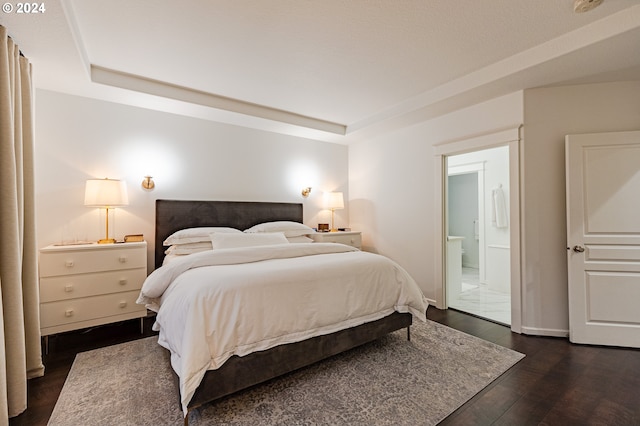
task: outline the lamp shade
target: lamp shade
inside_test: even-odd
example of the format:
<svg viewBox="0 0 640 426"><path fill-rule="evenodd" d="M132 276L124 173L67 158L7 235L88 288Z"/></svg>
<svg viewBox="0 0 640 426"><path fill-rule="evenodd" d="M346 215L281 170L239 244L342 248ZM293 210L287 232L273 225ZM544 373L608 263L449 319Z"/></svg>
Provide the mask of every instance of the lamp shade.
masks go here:
<svg viewBox="0 0 640 426"><path fill-rule="evenodd" d="M342 192L331 192L329 193L325 193L325 208L334 210L337 209L344 209L344 200Z"/></svg>
<svg viewBox="0 0 640 426"><path fill-rule="evenodd" d="M124 206L128 204L128 196L125 182L118 180L104 178L106 179L90 179L86 181L85 196L84 205L92 207L111 208L113 207Z"/></svg>

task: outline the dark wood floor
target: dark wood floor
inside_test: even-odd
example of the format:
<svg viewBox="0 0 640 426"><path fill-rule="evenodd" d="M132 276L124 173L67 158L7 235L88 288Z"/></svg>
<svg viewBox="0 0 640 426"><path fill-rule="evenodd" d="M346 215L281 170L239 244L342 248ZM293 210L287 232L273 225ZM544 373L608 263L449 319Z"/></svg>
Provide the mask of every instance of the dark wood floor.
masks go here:
<svg viewBox="0 0 640 426"><path fill-rule="evenodd" d="M572 345L567 339L524 336L512 333L507 327L451 310L440 310L430 307L428 311L429 319L523 353L526 357L442 422L442 425L605 425L640 426L640 350L630 349ZM71 366L76 353L152 335L151 326L153 319L147 318L144 325L144 332L140 334L140 322L136 320L96 328L91 330L61 334L50 339L50 353L44 356L46 376L29 381L28 399L29 407L22 415L10 420L10 426L27 425L46 425Z"/></svg>
<svg viewBox="0 0 640 426"><path fill-rule="evenodd" d="M430 319L467 333L523 353L526 357L443 421L442 425L610 425L633 426L640 425L640 350L634 349L573 345L566 339L559 338L526 336L513 333L506 327L451 310L440 310L429 308L428 315Z"/></svg>

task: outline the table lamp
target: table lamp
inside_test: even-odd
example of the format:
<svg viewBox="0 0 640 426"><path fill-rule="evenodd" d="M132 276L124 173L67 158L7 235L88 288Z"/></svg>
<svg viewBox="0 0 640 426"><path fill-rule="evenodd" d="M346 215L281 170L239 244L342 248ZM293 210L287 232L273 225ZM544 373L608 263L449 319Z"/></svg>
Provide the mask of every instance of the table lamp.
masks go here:
<svg viewBox="0 0 640 426"><path fill-rule="evenodd" d="M331 232L338 232L334 225L334 219L335 209L344 209L344 200L342 192L331 192L329 193L325 193L326 198L325 199L325 207L331 210Z"/></svg>
<svg viewBox="0 0 640 426"><path fill-rule="evenodd" d="M104 178L106 179L90 179L86 181L85 196L84 206L95 207L106 209L106 233L105 238L98 241L99 244L104 244L115 243L115 239L109 237L109 210L116 207L128 205L128 199L126 183L120 180Z"/></svg>

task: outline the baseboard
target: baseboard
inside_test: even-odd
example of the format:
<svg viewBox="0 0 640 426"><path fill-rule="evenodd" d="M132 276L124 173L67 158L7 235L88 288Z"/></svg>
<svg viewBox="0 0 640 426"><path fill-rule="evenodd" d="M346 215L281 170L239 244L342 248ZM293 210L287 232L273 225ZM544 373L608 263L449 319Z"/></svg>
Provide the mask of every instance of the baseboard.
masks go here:
<svg viewBox="0 0 640 426"><path fill-rule="evenodd" d="M549 329L532 327L528 327L522 326L521 329L522 334L528 335L541 336L557 337L568 338L569 334L569 330L557 329Z"/></svg>

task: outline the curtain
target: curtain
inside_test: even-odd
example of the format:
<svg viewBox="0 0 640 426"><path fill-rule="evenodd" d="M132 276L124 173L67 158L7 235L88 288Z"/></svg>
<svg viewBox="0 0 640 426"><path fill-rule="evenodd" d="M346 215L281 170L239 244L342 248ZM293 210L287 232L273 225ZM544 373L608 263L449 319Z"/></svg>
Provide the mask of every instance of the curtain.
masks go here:
<svg viewBox="0 0 640 426"><path fill-rule="evenodd" d="M8 418L16 416L24 411L27 405L27 379L44 375L40 340L37 254L35 230L34 155L34 136L31 67L27 58L23 57L4 27L0 26L0 226L0 425L8 423Z"/></svg>

